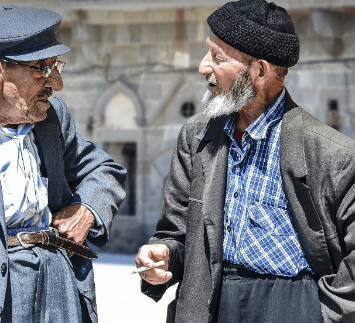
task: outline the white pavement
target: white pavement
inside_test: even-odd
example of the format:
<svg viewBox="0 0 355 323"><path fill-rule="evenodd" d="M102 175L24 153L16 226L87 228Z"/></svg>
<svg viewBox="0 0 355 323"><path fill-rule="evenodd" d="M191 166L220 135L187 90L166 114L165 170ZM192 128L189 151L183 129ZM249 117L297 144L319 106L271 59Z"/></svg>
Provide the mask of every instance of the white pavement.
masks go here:
<svg viewBox="0 0 355 323"><path fill-rule="evenodd" d="M99 323L162 323L166 322L166 312L167 306L174 298L176 285L169 289L161 300L157 303L140 292L140 277L136 274L131 274L135 268L134 255L124 255L100 253L98 259L93 261L97 296L98 311Z"/></svg>

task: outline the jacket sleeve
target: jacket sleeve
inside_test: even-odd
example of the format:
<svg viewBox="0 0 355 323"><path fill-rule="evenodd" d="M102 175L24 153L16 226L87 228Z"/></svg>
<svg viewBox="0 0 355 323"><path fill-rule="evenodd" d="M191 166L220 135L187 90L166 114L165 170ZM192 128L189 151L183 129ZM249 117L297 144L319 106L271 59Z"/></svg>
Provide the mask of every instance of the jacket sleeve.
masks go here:
<svg viewBox="0 0 355 323"><path fill-rule="evenodd" d="M52 99L51 102L55 110L59 120L65 172L65 176L73 195L69 204L76 203L80 203L85 204L91 207L101 219L105 228L105 234L94 238L88 236L89 241L99 247L103 246L108 240L113 218L116 214L125 197L125 190L126 170L121 166L115 163L111 157L92 143L84 140L82 136L76 132L76 128L73 120L64 102L58 99Z"/></svg>
<svg viewBox="0 0 355 323"><path fill-rule="evenodd" d="M322 276L318 283L323 319L324 323L340 322L345 323L355 322L355 148L354 151L349 151L344 161L343 167L337 177L337 182L335 196L335 203L339 205L336 217L336 223L338 230L338 234L343 242L346 255L342 260L336 274Z"/></svg>
<svg viewBox="0 0 355 323"><path fill-rule="evenodd" d="M156 229L156 232L149 242L151 244L165 244L169 249L169 269L172 273L173 277L167 284L161 285L152 285L142 280L141 289L143 293L157 301L162 297L167 288L182 280L184 267L185 243L186 227L190 189L190 185L192 168L190 146L188 142L187 125L185 123L178 137L177 146L173 153L170 171L164 190L164 197Z"/></svg>

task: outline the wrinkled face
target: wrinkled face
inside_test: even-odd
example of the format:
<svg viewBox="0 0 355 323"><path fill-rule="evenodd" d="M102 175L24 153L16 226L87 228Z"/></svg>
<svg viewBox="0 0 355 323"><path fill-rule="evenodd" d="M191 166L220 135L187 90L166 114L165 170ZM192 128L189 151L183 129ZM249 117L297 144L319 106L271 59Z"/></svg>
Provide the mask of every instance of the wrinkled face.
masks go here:
<svg viewBox="0 0 355 323"><path fill-rule="evenodd" d="M50 105L48 98L52 95L53 91L60 91L63 87L63 83L60 75L57 69L53 70L49 77L45 78L41 70L37 70L17 65L10 64L10 68L6 67L4 62L1 62L0 73L0 124L5 127L15 125L22 123L35 123L44 120L47 115L47 110ZM55 63L56 57L36 61L22 62L23 64L42 67Z"/></svg>
<svg viewBox="0 0 355 323"><path fill-rule="evenodd" d="M200 63L199 72L202 75L206 76L206 79L209 83L208 88L214 96L221 94L222 91L227 92L232 88L240 73L246 66L246 64L242 62L241 56L238 51L214 36L212 40L210 37L207 38L206 43L208 50L206 55Z"/></svg>
<svg viewBox="0 0 355 323"><path fill-rule="evenodd" d="M201 102L205 107L204 112L206 116L213 118L234 114L240 111L256 98L257 91L251 80L250 71L250 63L244 63L245 59L240 52L234 49L220 40L216 36L213 39L207 38L206 44L208 48L208 52L200 64L199 73L207 77L208 85L207 90Z"/></svg>

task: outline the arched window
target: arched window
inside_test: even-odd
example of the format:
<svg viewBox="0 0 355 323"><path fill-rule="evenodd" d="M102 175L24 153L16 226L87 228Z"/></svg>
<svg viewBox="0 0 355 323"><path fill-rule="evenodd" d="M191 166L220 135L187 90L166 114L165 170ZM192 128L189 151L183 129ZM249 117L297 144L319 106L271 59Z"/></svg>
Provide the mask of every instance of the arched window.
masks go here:
<svg viewBox="0 0 355 323"><path fill-rule="evenodd" d="M186 102L182 104L181 109L180 111L183 116L187 118L192 116L194 115L196 110L195 108L195 104L191 102Z"/></svg>

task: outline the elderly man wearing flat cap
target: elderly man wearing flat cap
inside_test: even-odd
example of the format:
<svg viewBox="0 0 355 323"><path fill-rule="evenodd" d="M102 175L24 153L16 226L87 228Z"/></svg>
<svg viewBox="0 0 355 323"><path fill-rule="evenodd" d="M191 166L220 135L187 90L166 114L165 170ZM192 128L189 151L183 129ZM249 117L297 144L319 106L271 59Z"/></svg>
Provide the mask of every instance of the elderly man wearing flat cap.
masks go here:
<svg viewBox="0 0 355 323"><path fill-rule="evenodd" d="M56 41L56 33L61 22L61 16L51 11L36 8L6 5L0 8L0 187L0 322L15 323L33 322L40 323L60 323L97 322L94 279L91 259L97 258L96 254L86 246L85 239L89 239L94 245L103 246L107 242L112 219L124 197L125 168L114 163L110 156L83 139L76 131L74 123L63 101L51 97L54 91L61 91L63 84L60 74L66 62L58 60L57 56L67 53L70 49Z"/></svg>
<svg viewBox="0 0 355 323"><path fill-rule="evenodd" d="M306 323L355 322L355 142L344 135L320 122L293 102L283 83L289 67L297 63L299 55L299 41L292 22L285 9L264 0L242 0L227 3L209 16L207 21L212 31L206 42L208 52L201 62L199 71L208 81L208 89L204 98L205 111L188 120L181 130L172 159L171 170L165 187L163 203L156 230L148 245L142 246L135 260L138 266L144 265L152 268L142 274L142 292L158 301L169 287L178 282L176 298L169 306L167 322L191 323L208 322L231 323ZM165 265L154 269L153 263L164 259Z"/></svg>

